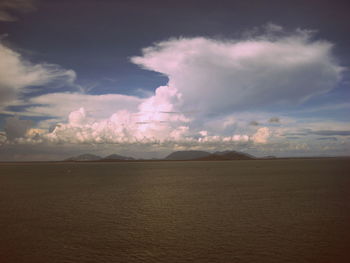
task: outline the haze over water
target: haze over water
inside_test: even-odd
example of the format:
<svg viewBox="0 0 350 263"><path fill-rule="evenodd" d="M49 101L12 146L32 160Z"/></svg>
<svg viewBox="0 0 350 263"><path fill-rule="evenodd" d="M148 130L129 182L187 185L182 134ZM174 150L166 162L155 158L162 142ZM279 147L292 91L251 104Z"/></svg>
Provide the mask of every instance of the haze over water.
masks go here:
<svg viewBox="0 0 350 263"><path fill-rule="evenodd" d="M119 163L54 163L0 164L0 262L189 262L349 262L350 236L349 226L350 218L350 167L349 160L326 159L320 160L229 161L225 162L151 162Z"/></svg>

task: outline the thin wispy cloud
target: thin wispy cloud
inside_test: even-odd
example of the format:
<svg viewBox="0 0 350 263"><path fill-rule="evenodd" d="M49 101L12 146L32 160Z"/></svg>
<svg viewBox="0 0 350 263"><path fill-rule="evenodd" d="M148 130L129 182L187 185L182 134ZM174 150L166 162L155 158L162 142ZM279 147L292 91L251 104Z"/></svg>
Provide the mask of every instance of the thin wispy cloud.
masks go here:
<svg viewBox="0 0 350 263"><path fill-rule="evenodd" d="M28 87L39 86L43 86L52 83L56 81L67 84L72 84L76 77L76 73L72 70L67 70L55 64L44 63L36 64L32 63L23 57L21 54L6 46L0 42L0 111L11 105L19 104L18 100L22 93L28 92Z"/></svg>

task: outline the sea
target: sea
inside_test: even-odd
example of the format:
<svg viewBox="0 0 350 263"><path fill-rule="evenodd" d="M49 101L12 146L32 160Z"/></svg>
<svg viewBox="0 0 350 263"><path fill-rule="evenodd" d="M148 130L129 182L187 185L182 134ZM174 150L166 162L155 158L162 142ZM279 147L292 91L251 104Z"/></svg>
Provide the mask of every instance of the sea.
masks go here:
<svg viewBox="0 0 350 263"><path fill-rule="evenodd" d="M350 262L350 159L325 158L321 159L288 159L237 161L205 161L111 162L107 163L97 162L0 163L0 263L30 263L127 262L213 262L326 263Z"/></svg>

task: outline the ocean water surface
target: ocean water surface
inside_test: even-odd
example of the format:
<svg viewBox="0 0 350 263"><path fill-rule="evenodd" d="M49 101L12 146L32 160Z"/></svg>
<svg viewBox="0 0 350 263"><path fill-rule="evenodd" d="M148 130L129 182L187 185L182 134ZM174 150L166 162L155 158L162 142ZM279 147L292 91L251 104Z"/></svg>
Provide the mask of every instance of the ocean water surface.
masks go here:
<svg viewBox="0 0 350 263"><path fill-rule="evenodd" d="M310 159L306 160L275 160L192 162L131 162L109 163L24 163L0 164L0 263L33 262L131 262L294 262L350 262L350 159Z"/></svg>

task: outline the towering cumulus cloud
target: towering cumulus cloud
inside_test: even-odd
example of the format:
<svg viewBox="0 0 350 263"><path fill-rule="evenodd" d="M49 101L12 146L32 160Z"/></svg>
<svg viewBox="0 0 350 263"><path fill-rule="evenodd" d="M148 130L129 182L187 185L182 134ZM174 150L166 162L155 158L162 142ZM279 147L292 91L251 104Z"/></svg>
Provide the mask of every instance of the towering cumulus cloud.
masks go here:
<svg viewBox="0 0 350 263"><path fill-rule="evenodd" d="M231 112L235 110L243 110L262 107L268 104L281 102L294 103L302 101L312 96L329 91L334 88L341 76L342 68L337 65L331 53L332 44L325 41L313 41L309 32L299 30L291 35L280 37L269 36L248 40L232 40L222 41L200 37L194 38L185 38L173 39L155 44L154 46L143 49L143 55L130 59L135 63L146 69L165 74L169 79L169 86L176 88L183 96L184 107L199 110L205 114L219 114Z"/></svg>

